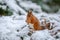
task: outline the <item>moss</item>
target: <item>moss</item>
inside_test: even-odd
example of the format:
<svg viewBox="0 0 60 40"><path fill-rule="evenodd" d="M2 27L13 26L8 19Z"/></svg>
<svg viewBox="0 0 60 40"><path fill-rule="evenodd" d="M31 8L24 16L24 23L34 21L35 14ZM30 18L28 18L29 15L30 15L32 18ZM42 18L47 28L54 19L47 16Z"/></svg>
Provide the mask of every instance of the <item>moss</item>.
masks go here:
<svg viewBox="0 0 60 40"><path fill-rule="evenodd" d="M32 2L36 3L41 6L42 11L49 13L54 13L58 12L58 11L60 7L60 0L46 0L46 2L42 0L31 0ZM46 10L46 8L47 5L49 7L47 9L50 9L48 10ZM41 5L45 5L44 7Z"/></svg>
<svg viewBox="0 0 60 40"><path fill-rule="evenodd" d="M51 1L55 3L55 4L60 5L60 0L53 0Z"/></svg>
<svg viewBox="0 0 60 40"><path fill-rule="evenodd" d="M42 0L30 0L33 2L38 4L39 5L41 1L42 3Z"/></svg>
<svg viewBox="0 0 60 40"><path fill-rule="evenodd" d="M0 15L3 16L1 15L6 16L11 16L13 13L9 10L8 9L4 10L5 9L0 8Z"/></svg>

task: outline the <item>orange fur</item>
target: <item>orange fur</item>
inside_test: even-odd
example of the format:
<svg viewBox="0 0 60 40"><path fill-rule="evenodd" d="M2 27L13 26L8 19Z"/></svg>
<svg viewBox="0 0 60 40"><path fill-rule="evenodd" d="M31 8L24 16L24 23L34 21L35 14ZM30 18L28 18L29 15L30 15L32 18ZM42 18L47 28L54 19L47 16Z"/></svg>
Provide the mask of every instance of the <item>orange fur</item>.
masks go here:
<svg viewBox="0 0 60 40"><path fill-rule="evenodd" d="M28 25L29 23L33 24L34 30L44 30L46 28L44 26L40 26L40 23L38 19L33 15L31 10L29 11L28 12L26 21ZM48 29L48 26L51 26L47 24L46 25Z"/></svg>

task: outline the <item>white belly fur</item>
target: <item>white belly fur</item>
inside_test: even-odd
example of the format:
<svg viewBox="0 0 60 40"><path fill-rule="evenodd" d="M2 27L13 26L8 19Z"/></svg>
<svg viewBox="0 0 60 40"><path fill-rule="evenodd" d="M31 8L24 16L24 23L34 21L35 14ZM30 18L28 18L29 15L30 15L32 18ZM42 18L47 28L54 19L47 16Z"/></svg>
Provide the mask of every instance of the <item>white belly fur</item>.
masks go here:
<svg viewBox="0 0 60 40"><path fill-rule="evenodd" d="M34 29L33 24L29 23L29 28L30 28Z"/></svg>

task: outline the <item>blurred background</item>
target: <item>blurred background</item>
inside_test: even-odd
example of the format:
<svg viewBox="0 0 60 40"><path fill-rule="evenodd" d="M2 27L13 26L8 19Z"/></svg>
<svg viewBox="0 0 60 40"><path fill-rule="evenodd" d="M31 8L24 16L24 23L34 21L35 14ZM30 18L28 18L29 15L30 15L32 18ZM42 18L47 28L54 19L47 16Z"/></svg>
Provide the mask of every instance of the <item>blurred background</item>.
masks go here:
<svg viewBox="0 0 60 40"><path fill-rule="evenodd" d="M36 40L60 40L60 32L59 34L60 30L60 0L0 0L0 40L33 40L31 39ZM40 25L45 24L45 23L42 22L45 22L44 19L46 19L46 22L47 23L50 23L49 27L54 29L50 31L48 30L44 30L36 32L33 33L32 36L28 36L30 35L28 34L30 31L28 27L29 27L27 23L26 22L26 17L27 11L30 9L32 9L34 15L38 18L40 23L42 24ZM53 34L57 33L57 35L55 35ZM50 36L53 35L54 35L55 36ZM59 29L59 33L58 31ZM40 35L37 35L38 34Z"/></svg>
<svg viewBox="0 0 60 40"><path fill-rule="evenodd" d="M44 12L49 14L60 13L60 0L0 0L0 16L10 16L14 14L20 15L24 15L29 9L32 9L34 13L39 13Z"/></svg>

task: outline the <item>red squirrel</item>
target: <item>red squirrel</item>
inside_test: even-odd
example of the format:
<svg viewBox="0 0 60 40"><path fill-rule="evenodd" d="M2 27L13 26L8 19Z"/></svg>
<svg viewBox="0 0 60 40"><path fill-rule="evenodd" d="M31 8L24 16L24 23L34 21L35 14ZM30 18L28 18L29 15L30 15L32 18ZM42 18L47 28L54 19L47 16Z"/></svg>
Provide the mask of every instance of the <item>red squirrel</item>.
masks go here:
<svg viewBox="0 0 60 40"><path fill-rule="evenodd" d="M37 19L38 18L34 16L31 9L30 11L29 9L26 20L27 24L32 24L32 28L33 27L35 31L38 30L42 30L47 29L44 27L47 27L48 30L50 26L50 23L46 24L46 26L41 26L40 23L41 22Z"/></svg>

